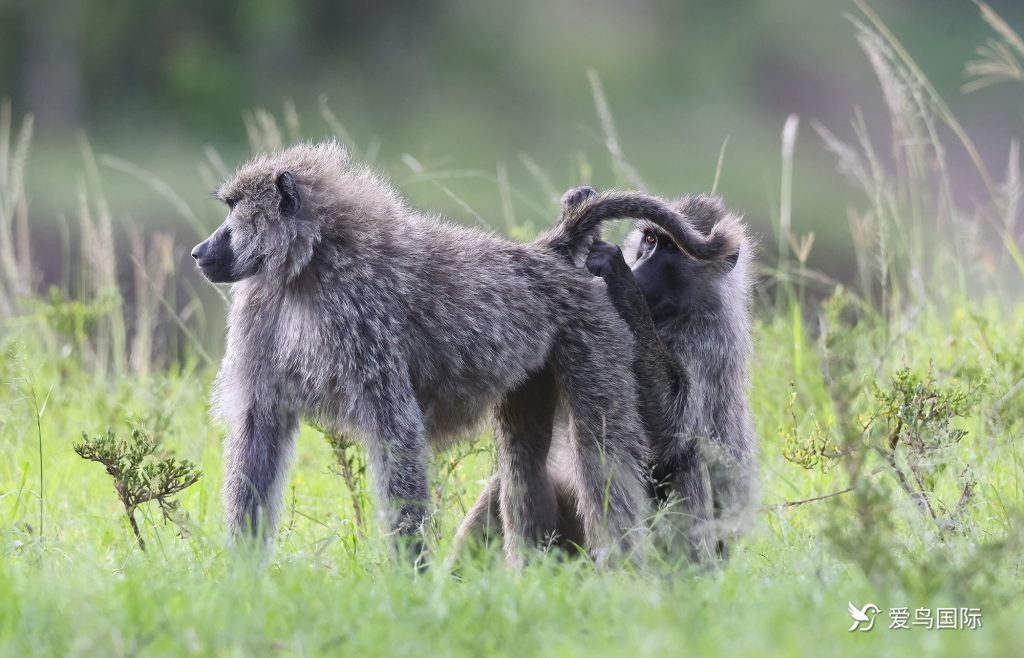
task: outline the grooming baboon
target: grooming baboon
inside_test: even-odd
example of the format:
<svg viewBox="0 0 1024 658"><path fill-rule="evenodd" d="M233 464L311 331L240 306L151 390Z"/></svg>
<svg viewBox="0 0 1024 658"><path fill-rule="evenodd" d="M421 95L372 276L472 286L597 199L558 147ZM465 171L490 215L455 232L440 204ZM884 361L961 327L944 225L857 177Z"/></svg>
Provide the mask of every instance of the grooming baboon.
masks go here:
<svg viewBox="0 0 1024 658"><path fill-rule="evenodd" d="M621 216L631 193L598 193L585 186L565 193L559 225L538 240L562 253L577 256L587 247L586 269L604 279L610 299L634 333L633 371L638 383L638 400L649 448L645 467L650 474L651 497L660 503L676 503L666 511L659 535L672 552L684 551L699 558L712 550L724 555L728 539L740 530L751 509L756 472L757 448L747 397L747 358L751 348L748 306L749 284L747 270L752 248L738 219L728 213L717 198L701 195L686 196L673 205L708 241L732 246L725 259L710 259L711 251L701 261L679 250L678 231L666 232L674 223L639 221L626 241L628 263L617 246L595 240L601 220ZM502 483L499 475L490 481L458 531L456 554L468 537L480 537L501 513L496 504ZM563 512L560 532L569 543L581 540L577 521ZM572 510L572 488L558 486L560 510ZM565 479L556 449L548 466L555 483ZM634 215L647 214L650 197L637 194Z"/></svg>
<svg viewBox="0 0 1024 658"><path fill-rule="evenodd" d="M750 314L750 262L754 248L742 227L717 197L697 194L684 197L671 205L709 236L726 220L732 228L739 227L740 245L729 258L714 262L696 260L680 253L659 227L641 219L625 241L623 251L607 243L599 243L588 258L588 268L605 279L614 305L630 325L640 346L634 352L654 360L654 366L636 369L642 402L670 390L668 404L673 411L669 433L655 432L654 437L675 439L653 446L652 464L655 482L662 488L659 496L675 493L683 498L683 512L696 520L694 538L701 542L717 538L716 551L725 557L729 541L742 531L754 510L758 472L758 445L748 399L748 361L752 348ZM710 532L703 532L706 513L703 485L696 482L707 463L714 517Z"/></svg>
<svg viewBox="0 0 1024 658"><path fill-rule="evenodd" d="M226 445L225 510L232 533L270 532L275 525L298 418L310 417L323 427L360 435L366 442L380 500L390 526L417 557L423 549L419 533L427 511L427 446L467 432L493 407L499 456L498 471L504 483L500 497L506 556L517 562L523 542L539 542L557 530L556 501L545 465L556 409L566 409L575 500L589 549L601 556L616 543L627 551L632 541L628 534L647 511L640 468L643 446L630 365L631 334L600 287L545 246L516 244L489 234L447 223L408 208L392 187L370 170L352 163L338 144L301 145L251 160L217 191L231 209L224 224L192 253L209 280L233 283L226 352L215 385L214 412L231 427Z"/></svg>

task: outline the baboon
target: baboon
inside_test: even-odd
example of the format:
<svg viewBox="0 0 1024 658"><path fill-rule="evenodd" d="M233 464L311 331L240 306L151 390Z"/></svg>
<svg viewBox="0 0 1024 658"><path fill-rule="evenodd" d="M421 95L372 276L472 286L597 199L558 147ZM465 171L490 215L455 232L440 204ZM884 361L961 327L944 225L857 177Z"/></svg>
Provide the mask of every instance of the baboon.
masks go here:
<svg viewBox="0 0 1024 658"><path fill-rule="evenodd" d="M748 268L752 247L738 218L728 213L718 197L689 195L671 205L711 242L732 247L725 258L712 258L714 251L694 259L692 250L681 250L677 231L665 231L674 224L640 219L626 241L626 259L618 247L596 239L602 220L622 215L631 193L599 193L583 186L565 193L558 226L537 240L578 261L583 248L589 250L584 263L590 272L604 279L609 297L634 334L633 370L638 386L638 404L648 444L646 469L649 474L649 496L660 504L675 503L667 510L660 537L671 552L683 551L696 558L727 552L728 539L740 532L751 510L756 479L757 444L747 398L747 358L751 350ZM458 531L455 554L469 538L483 536L500 515L496 502L501 486L500 475L492 478ZM558 487L561 514L560 534L569 545L584 539L572 514L572 487ZM557 448L548 464L552 480L557 483L566 479ZM635 194L633 216L652 215L646 207L651 197Z"/></svg>
<svg viewBox="0 0 1024 658"><path fill-rule="evenodd" d="M305 417L331 430L351 432L365 441L384 516L403 551L416 561L425 555L421 531L428 507L427 476L428 442L438 446L469 431L492 408L499 456L497 472L505 484L499 497L506 558L518 564L523 544L542 541L558 527L554 489L545 467L556 411L565 416L576 508L588 548L602 560L613 549L631 550L631 535L647 508L641 469L643 446L634 379L629 367L632 339L628 327L590 277L545 246L519 244L412 210L382 177L350 160L340 144L302 144L251 160L217 191L230 210L224 224L191 252L204 275L213 282L232 283L226 350L215 384L212 411L231 428L225 446L224 501L228 527L235 536L270 535L276 523L298 420Z"/></svg>
<svg viewBox="0 0 1024 658"><path fill-rule="evenodd" d="M641 218L625 241L623 251L608 243L596 243L588 259L588 268L606 281L612 302L634 331L637 358L651 358L655 364L636 368L641 404L670 390L667 406L675 412L670 417L671 432L653 432L662 441L652 446L652 467L659 502L671 493L682 497L684 514L695 520L693 537L726 558L730 541L746 527L754 510L758 473L758 445L748 398L748 362L752 347L750 313L750 265L754 245L737 219L729 213L719 197L697 194L683 197L671 205L708 236L725 224L740 234L739 246L727 259L700 262L681 253L660 227ZM700 522L708 517L705 477L709 478L714 523L709 526Z"/></svg>

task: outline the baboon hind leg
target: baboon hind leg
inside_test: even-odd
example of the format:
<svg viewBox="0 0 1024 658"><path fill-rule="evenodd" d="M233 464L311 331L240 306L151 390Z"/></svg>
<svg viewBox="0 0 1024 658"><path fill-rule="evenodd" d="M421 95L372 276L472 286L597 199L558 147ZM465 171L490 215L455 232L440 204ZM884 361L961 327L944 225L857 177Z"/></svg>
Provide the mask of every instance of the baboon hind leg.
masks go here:
<svg viewBox="0 0 1024 658"><path fill-rule="evenodd" d="M553 486L547 470L547 458L551 444L555 410L558 400L554 377L549 367L531 377L503 399L495 412L498 459L497 477L501 485L496 483L506 559L511 565L522 565L524 547L528 544L542 545L553 537L557 529L558 515Z"/></svg>
<svg viewBox="0 0 1024 658"><path fill-rule="evenodd" d="M473 548L488 548L493 537L501 535L500 498L500 481L498 475L491 475L479 496L459 526L455 534L449 559L449 570Z"/></svg>
<svg viewBox="0 0 1024 658"><path fill-rule="evenodd" d="M494 538L502 536L500 505L500 476L493 474L456 531L448 564L449 571L474 548L488 549ZM571 552L575 552L585 545L585 535L578 515L576 490L568 475L558 470L552 471L550 462L548 468L555 494L557 514L556 545Z"/></svg>
<svg viewBox="0 0 1024 658"><path fill-rule="evenodd" d="M636 545L641 521L647 505L641 481L644 458L644 432L637 410L637 402L632 385L633 377L625 358L615 359L594 346L608 346L610 339L596 334L592 335L576 335L563 340L556 350L557 371L561 390L570 408L569 439L579 512L582 519L587 548L596 559L602 562L617 545L627 558Z"/></svg>

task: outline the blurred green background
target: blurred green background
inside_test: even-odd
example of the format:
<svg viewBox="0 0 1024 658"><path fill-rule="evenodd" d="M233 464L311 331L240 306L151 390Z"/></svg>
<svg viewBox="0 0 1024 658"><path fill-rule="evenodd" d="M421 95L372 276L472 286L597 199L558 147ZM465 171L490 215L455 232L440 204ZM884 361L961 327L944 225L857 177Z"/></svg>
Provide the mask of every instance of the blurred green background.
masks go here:
<svg viewBox="0 0 1024 658"><path fill-rule="evenodd" d="M233 168L249 153L242 113L263 106L280 117L287 102L293 102L305 137L331 133L319 110L322 97L345 126L359 153L371 152L416 203L474 223L470 207L498 231L539 229L555 219L552 194L586 179L601 187L623 185L610 163L586 72L593 68L603 84L625 154L652 192L669 195L710 189L723 140L729 139L719 189L761 234L766 260L774 258L772 220L778 214L781 128L791 112L802 118L795 159L793 229L818 234L810 265L844 279L852 270L846 207L858 200L835 171L835 162L809 124L814 119L847 138L856 106L862 109L883 153L889 128L881 92L845 14L856 9L848 0L797 0L484 2L427 0L386 3L248 0L243 2L90 0L7 0L0 5L0 96L10 96L16 112L36 116L36 137L27 180L34 246L44 279L60 276L59 218L74 216L83 163L78 140L84 135L97 153L114 155L155 173L185 199L209 228L222 218L198 169L208 144ZM1024 118L1019 87L1003 85L964 95L964 65L991 33L970 0L877 0L872 5L902 41L973 136L990 168L1001 173ZM116 220L174 232L183 264L198 232L149 186L120 171L101 166L104 188ZM949 153L960 199L969 199L978 183L962 152ZM1017 29L1024 25L1024 2L992 0L991 6ZM463 172L438 184L434 177L414 177L407 153L429 173ZM525 162L538 163L552 183L546 190ZM498 180L505 175L516 194L504 200Z"/></svg>

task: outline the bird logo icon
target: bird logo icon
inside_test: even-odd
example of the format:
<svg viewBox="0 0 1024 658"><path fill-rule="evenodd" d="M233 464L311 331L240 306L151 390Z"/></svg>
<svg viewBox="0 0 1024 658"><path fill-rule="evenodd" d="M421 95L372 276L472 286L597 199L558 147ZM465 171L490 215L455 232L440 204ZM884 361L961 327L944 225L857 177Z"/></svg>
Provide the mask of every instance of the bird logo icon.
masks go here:
<svg viewBox="0 0 1024 658"><path fill-rule="evenodd" d="M865 632L872 630L876 616L879 612L879 608L874 603L868 603L860 609L852 603L848 601L848 611L854 621L848 630L851 631L859 630ZM862 624L866 624L865 626L861 627Z"/></svg>

